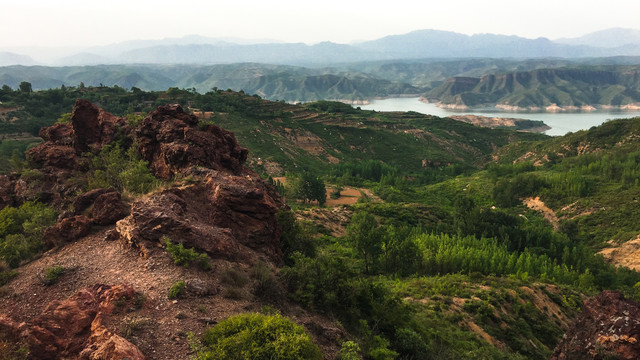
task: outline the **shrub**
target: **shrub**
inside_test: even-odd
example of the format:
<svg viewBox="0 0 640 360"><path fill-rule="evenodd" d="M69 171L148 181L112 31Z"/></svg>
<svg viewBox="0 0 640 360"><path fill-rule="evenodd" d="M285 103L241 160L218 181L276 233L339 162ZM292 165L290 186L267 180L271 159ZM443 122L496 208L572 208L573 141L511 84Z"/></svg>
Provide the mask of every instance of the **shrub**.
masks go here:
<svg viewBox="0 0 640 360"><path fill-rule="evenodd" d="M283 255L284 263L288 265L293 265L293 260L292 255L297 252L298 252L307 257L315 257L316 253L316 242L310 229L300 224L296 219L292 211L282 210L275 215L278 223L282 230L280 245Z"/></svg>
<svg viewBox="0 0 640 360"><path fill-rule="evenodd" d="M9 282L11 279L17 275L17 271L10 268L8 264L4 261L0 261L0 286L2 286Z"/></svg>
<svg viewBox="0 0 640 360"><path fill-rule="evenodd" d="M234 286L238 287L242 287L246 285L248 281L247 275L243 272L234 268L227 268L223 273L221 277L221 281L225 284Z"/></svg>
<svg viewBox="0 0 640 360"><path fill-rule="evenodd" d="M183 280L179 280L174 283L170 288L168 294L169 299L176 299L182 296L185 290L186 284Z"/></svg>
<svg viewBox="0 0 640 360"><path fill-rule="evenodd" d="M42 283L46 286L52 285L52 284L56 283L66 270L63 266L54 266L52 267L46 268L42 277Z"/></svg>
<svg viewBox="0 0 640 360"><path fill-rule="evenodd" d="M89 157L90 166L88 184L90 188L99 188L114 187L120 191L127 190L133 193L142 194L149 192L157 185L158 181L153 175L148 167L148 163L141 159L134 146L130 146L126 151L117 143L114 145L105 146L98 154L90 154Z"/></svg>
<svg viewBox="0 0 640 360"><path fill-rule="evenodd" d="M341 346L337 359L340 360L359 360L363 358L359 354L361 350L357 343L353 341L345 341Z"/></svg>
<svg viewBox="0 0 640 360"><path fill-rule="evenodd" d="M189 249L184 248L184 247L181 243L173 244L167 236L163 236L162 240L166 246L166 250L170 253L173 259L175 264L180 265L187 267L194 262L201 270L207 271L211 269L210 260L209 256L207 254L201 253L196 252L193 248Z"/></svg>
<svg viewBox="0 0 640 360"><path fill-rule="evenodd" d="M42 236L46 228L54 224L57 218L56 211L43 204L29 201L24 203L18 208L10 207L6 207L0 211L0 260L4 260L10 267L14 268L20 265L22 261L30 259L37 254L41 252L44 247Z"/></svg>
<svg viewBox="0 0 640 360"><path fill-rule="evenodd" d="M263 300L268 302L275 303L279 302L283 297L277 279L272 273L269 265L263 262L260 262L252 269L253 277L257 280L253 290L254 295Z"/></svg>
<svg viewBox="0 0 640 360"><path fill-rule="evenodd" d="M214 327L206 331L202 340L202 345L197 353L196 359L200 360L211 359L278 359L283 360L306 359L323 359L322 353L312 341L309 335L302 326L296 324L290 319L278 314L270 315L252 313L238 315L227 318Z"/></svg>

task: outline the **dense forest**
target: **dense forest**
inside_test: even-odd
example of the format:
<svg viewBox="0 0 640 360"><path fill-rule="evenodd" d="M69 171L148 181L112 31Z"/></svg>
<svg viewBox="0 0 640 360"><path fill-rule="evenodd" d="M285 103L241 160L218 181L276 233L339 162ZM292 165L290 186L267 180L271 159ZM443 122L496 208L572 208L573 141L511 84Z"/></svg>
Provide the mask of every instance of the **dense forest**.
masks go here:
<svg viewBox="0 0 640 360"><path fill-rule="evenodd" d="M281 245L283 260L276 277L262 281L256 297L278 309L275 290L280 285L288 299L310 311L339 321L349 335L335 359L547 359L586 298L606 289L615 289L639 300L640 273L611 263L597 253L611 243L622 244L640 234L636 218L640 211L640 154L637 149L640 134L640 118L612 121L595 128L554 138L506 129L485 129L448 119L413 113L401 114L359 110L341 103L324 101L300 105L271 102L240 92L216 90L201 94L193 90L173 88L150 93L136 88L80 86L35 91L24 81L15 90L5 85L0 91L0 134L4 135L0 149L2 171L15 173L36 183L43 175L24 153L37 142L39 127L67 121L76 98L85 98L137 125L145 113L165 103L179 103L198 117L203 125L213 123L234 132L240 144L250 149L249 166L274 184L292 209L278 213L278 221L283 230ZM55 219L56 211L44 202L26 202L17 207L6 207L0 211L0 257L3 261L0 284L10 282L22 265L44 250L40 235ZM156 180L127 141L87 155L89 172L74 175L74 181L85 190L112 186L134 198L178 179ZM325 187L336 190L330 196L341 198L340 189L359 189L358 202L336 207L347 214L347 221L320 220L319 214L330 214L336 205L326 205ZM200 358L215 358L222 350L216 347L230 321L202 338L196 355ZM526 205L528 200L538 198L554 213L553 219ZM281 316L269 320L247 317L246 322L272 321L292 329ZM304 337L304 348L312 359L320 355Z"/></svg>

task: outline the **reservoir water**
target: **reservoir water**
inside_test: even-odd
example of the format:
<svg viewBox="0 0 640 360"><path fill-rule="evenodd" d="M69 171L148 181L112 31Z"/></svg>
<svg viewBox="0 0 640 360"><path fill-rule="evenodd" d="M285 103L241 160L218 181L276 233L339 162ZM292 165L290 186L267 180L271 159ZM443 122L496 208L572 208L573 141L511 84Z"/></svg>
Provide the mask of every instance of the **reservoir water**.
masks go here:
<svg viewBox="0 0 640 360"><path fill-rule="evenodd" d="M556 113L542 112L512 112L493 110L453 110L441 109L434 104L421 102L418 98L388 98L390 99L372 100L370 104L359 106L364 110L389 111L411 111L443 117L468 114L479 115L489 117L496 117L517 118L535 120L540 120L552 128L544 133L555 136L590 128L601 124L606 121L611 119L628 118L640 116L640 111L608 110L601 110L589 112L560 112Z"/></svg>

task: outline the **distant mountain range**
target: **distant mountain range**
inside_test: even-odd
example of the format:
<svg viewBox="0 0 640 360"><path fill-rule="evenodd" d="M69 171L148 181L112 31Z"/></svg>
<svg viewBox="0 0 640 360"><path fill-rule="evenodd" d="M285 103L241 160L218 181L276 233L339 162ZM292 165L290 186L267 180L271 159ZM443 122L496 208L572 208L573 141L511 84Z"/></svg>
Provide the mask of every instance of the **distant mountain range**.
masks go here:
<svg viewBox="0 0 640 360"><path fill-rule="evenodd" d="M246 62L256 62L288 65L323 66L360 61L436 58L547 58L551 57L570 58L622 56L640 56L640 31L628 29L610 29L571 39L561 39L554 41L545 38L531 39L514 36L487 34L465 35L453 32L433 30L421 30L348 45L325 42L313 45L298 43L283 43L266 40L250 40L211 38L196 36L170 39L130 41L107 46L87 48L60 56L45 56L46 49L0 49L13 52L13 57L0 52L0 65L32 65L36 63L48 65L147 64L216 64ZM48 49L51 53L57 49Z"/></svg>

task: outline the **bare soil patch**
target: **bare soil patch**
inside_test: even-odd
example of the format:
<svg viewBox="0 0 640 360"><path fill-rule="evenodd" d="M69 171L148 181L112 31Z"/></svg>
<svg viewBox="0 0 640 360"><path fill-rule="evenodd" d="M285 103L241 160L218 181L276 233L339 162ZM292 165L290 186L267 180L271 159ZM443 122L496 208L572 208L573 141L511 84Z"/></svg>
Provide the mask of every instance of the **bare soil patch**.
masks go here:
<svg viewBox="0 0 640 360"><path fill-rule="evenodd" d="M523 200L523 203L528 207L533 210L540 212L547 221L549 221L556 230L558 229L559 223L558 219L554 211L545 205L545 203L538 197L532 198L534 197L530 197Z"/></svg>
<svg viewBox="0 0 640 360"><path fill-rule="evenodd" d="M121 241L104 241L106 232L114 227L110 226L95 231L87 237L58 249L51 250L35 260L19 268L17 277L4 287L0 299L0 309L18 322L31 320L38 315L50 301L65 299L82 289L97 284L127 284L133 286L145 299L139 309L123 309L119 321L112 330L138 346L148 359L189 359L191 352L187 339L187 332L201 335L206 328L229 316L242 312L259 311L264 304L251 293L256 281L251 277L253 264L241 264L219 259L212 260L212 270L206 272L193 267L186 268L174 264L168 253L160 249L148 257L142 257L132 248L123 246ZM305 325L325 353L335 354L339 348L338 339L344 335L339 325L323 317L307 313L296 305L287 302L283 297L278 309L298 323ZM172 300L168 298L168 289L178 280L190 281L195 279L200 280L213 290L214 295L200 296L189 293L183 298ZM233 289L235 296L229 297L228 286L221 280L228 269L244 273L249 280L247 284ZM54 266L62 266L67 270L57 282L50 286L44 286L41 277L44 270ZM137 330L127 334L132 328Z"/></svg>

